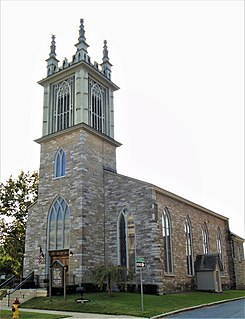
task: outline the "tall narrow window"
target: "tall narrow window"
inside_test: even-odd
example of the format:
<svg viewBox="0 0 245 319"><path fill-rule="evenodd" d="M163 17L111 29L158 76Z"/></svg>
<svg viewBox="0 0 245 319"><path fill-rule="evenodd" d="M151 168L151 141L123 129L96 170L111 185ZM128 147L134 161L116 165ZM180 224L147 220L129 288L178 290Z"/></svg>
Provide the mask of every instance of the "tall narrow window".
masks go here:
<svg viewBox="0 0 245 319"><path fill-rule="evenodd" d="M203 245L203 250L204 254L208 254L209 252L209 238L208 231L206 223L204 223L204 225L202 229Z"/></svg>
<svg viewBox="0 0 245 319"><path fill-rule="evenodd" d="M128 209L125 208L120 214L118 221L118 261L119 265L124 266L128 268L134 269L135 267L135 226L133 218L129 213Z"/></svg>
<svg viewBox="0 0 245 319"><path fill-rule="evenodd" d="M60 177L65 176L66 170L66 156L63 150L63 149L60 148L57 152L55 156L54 167L54 177Z"/></svg>
<svg viewBox="0 0 245 319"><path fill-rule="evenodd" d="M74 76L56 84L52 88L53 92L52 97L52 106L53 104L52 113L52 121L51 133L56 132L67 128L73 125L74 123Z"/></svg>
<svg viewBox="0 0 245 319"><path fill-rule="evenodd" d="M119 247L120 261L120 265L126 267L127 265L127 261L126 254L127 256L126 249L127 245L126 240L126 223L124 214L123 213L120 215L119 224Z"/></svg>
<svg viewBox="0 0 245 319"><path fill-rule="evenodd" d="M69 208L65 200L60 196L56 199L56 200L51 207L49 215L48 228L48 247L50 250L55 249L65 249L69 248L69 243L70 221L70 213Z"/></svg>
<svg viewBox="0 0 245 319"><path fill-rule="evenodd" d="M189 216L187 216L185 220L184 228L185 232L186 242L186 255L187 269L187 273L189 276L193 276L194 274L193 254L192 237L191 223L190 222Z"/></svg>
<svg viewBox="0 0 245 319"><path fill-rule="evenodd" d="M219 255L220 260L224 268L224 260L223 253L222 242L221 231L219 227L218 226L217 232L216 243L217 251Z"/></svg>
<svg viewBox="0 0 245 319"><path fill-rule="evenodd" d="M170 274L174 273L173 272L173 264L172 247L171 228L170 217L167 208L165 208L162 217L162 231L164 246L164 265L165 273Z"/></svg>
<svg viewBox="0 0 245 319"><path fill-rule="evenodd" d="M106 131L105 123L106 113L106 89L91 79L89 79L89 125L99 132L105 133Z"/></svg>

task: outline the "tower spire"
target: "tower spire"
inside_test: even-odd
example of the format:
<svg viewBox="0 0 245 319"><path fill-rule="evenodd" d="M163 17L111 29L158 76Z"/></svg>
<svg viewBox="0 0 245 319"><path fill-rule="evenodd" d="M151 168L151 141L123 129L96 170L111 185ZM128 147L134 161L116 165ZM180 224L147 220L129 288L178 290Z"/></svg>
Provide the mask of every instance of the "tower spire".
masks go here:
<svg viewBox="0 0 245 319"><path fill-rule="evenodd" d="M103 62L101 64L102 69L102 73L109 79L111 79L111 67L112 65L109 60L108 51L107 42L108 41L104 40L103 52L103 56L102 60Z"/></svg>
<svg viewBox="0 0 245 319"><path fill-rule="evenodd" d="M52 39L50 48L50 52L49 56L52 57L56 57L56 51L55 53L56 49L55 36L56 35L52 34Z"/></svg>
<svg viewBox="0 0 245 319"><path fill-rule="evenodd" d="M47 61L47 76L49 76L51 75L58 70L58 64L59 60L56 57L56 48L55 35L52 35L52 37L50 49L49 58L45 61Z"/></svg>
<svg viewBox="0 0 245 319"><path fill-rule="evenodd" d="M78 40L79 42L75 45L77 48L76 56L78 61L82 60L86 60L87 54L87 49L89 46L86 42L85 33L84 24L84 20L82 19L80 19L79 37Z"/></svg>
<svg viewBox="0 0 245 319"><path fill-rule="evenodd" d="M84 24L84 19L80 19L80 23L79 36L78 40L79 42L86 41L85 35Z"/></svg>
<svg viewBox="0 0 245 319"><path fill-rule="evenodd" d="M108 41L104 40L103 55L103 62L109 61L108 53L107 42Z"/></svg>

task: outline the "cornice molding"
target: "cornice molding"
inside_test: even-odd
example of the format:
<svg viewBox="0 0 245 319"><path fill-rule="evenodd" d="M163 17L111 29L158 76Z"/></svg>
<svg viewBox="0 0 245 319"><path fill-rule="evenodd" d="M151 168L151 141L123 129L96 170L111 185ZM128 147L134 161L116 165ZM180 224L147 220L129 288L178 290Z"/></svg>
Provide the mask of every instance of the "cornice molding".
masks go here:
<svg viewBox="0 0 245 319"><path fill-rule="evenodd" d="M91 64L91 65L84 61L81 61L74 64L47 77L37 82L41 85L44 86L48 84L53 83L60 80L68 75L69 76L75 72L75 71L83 66L86 69L97 79L103 83L104 82L105 84L113 89L113 91L115 91L121 89L115 84L111 81L98 70Z"/></svg>
<svg viewBox="0 0 245 319"><path fill-rule="evenodd" d="M63 130L47 135L35 140L36 143L41 144L44 142L49 141L63 135L65 135L74 131L77 131L82 129L102 139L112 145L116 147L120 147L122 144L113 139L106 135L97 131L88 125L84 123L80 123L76 125L75 125Z"/></svg>

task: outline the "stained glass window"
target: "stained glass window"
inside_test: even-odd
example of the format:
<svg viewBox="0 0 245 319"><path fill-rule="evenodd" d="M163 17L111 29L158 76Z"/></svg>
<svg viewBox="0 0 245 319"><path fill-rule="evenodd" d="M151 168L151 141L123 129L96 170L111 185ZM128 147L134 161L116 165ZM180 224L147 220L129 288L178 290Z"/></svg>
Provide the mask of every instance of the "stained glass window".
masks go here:
<svg viewBox="0 0 245 319"><path fill-rule="evenodd" d="M70 213L69 208L65 200L60 196L55 200L55 201L51 207L49 215L48 232L48 245L49 249L65 249L69 248L69 243L70 221Z"/></svg>

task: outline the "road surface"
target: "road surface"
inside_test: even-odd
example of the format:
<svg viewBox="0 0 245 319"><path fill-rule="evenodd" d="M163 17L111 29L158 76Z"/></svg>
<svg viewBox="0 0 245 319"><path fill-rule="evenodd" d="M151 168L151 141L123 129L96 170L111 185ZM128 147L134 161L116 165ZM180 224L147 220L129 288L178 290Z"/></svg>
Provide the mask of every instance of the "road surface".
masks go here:
<svg viewBox="0 0 245 319"><path fill-rule="evenodd" d="M207 307L204 307L194 310L187 311L173 315L164 317L167 318L194 318L198 319L203 318L210 318L208 319L216 318L214 319L223 318L240 318L244 319L245 317L245 299L241 299L241 300L232 301Z"/></svg>

